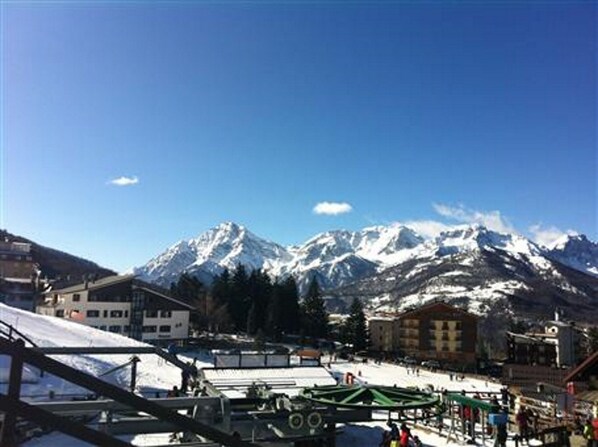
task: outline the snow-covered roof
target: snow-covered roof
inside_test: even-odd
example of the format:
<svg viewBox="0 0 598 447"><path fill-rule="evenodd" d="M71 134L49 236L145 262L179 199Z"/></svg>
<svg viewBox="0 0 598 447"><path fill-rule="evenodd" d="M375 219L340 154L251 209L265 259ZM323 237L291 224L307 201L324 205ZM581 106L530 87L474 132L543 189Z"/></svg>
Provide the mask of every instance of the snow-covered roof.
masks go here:
<svg viewBox="0 0 598 447"><path fill-rule="evenodd" d="M274 392L287 394L289 396L297 396L301 389L314 386L335 385L337 380L323 367L305 367L265 368L225 368L221 369L205 368L200 371L203 377L211 383L224 394L230 398L246 397L247 389L254 383L266 384L272 388Z"/></svg>
<svg viewBox="0 0 598 447"><path fill-rule="evenodd" d="M70 293L88 289L91 290L126 281L133 280L135 276L133 275L113 275L93 281L89 281L81 283L68 287L62 289L58 289L51 291L54 293Z"/></svg>

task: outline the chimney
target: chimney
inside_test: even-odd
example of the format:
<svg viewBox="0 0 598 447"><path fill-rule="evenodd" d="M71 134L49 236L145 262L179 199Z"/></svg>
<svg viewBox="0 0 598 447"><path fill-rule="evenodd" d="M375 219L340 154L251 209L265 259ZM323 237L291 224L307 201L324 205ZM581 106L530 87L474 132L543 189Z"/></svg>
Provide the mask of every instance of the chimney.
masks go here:
<svg viewBox="0 0 598 447"><path fill-rule="evenodd" d="M88 289L88 284L89 282L87 278L86 278L84 282L84 289Z"/></svg>

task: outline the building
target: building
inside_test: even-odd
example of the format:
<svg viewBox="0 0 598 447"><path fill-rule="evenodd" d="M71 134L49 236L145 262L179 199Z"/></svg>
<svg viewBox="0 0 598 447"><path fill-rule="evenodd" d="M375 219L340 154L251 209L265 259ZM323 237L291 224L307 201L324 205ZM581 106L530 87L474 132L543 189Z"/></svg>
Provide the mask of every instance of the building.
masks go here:
<svg viewBox="0 0 598 447"><path fill-rule="evenodd" d="M520 334L511 332L507 332L507 363L520 365L543 366L556 366L557 362L557 348L555 344L546 340L545 338L536 335Z"/></svg>
<svg viewBox="0 0 598 447"><path fill-rule="evenodd" d="M35 288L36 265L33 260L30 243L12 242L4 240L0 242L0 302L8 305L26 310L33 310L36 289Z"/></svg>
<svg viewBox="0 0 598 447"><path fill-rule="evenodd" d="M576 325L561 320L560 312L556 311L554 320L546 322L542 332L528 332L521 334L507 332L507 354L509 363L524 365L536 365L553 366L561 368L576 365L581 358L580 332Z"/></svg>
<svg viewBox="0 0 598 447"><path fill-rule="evenodd" d="M95 328L125 335L140 340L181 339L188 338L189 330L189 317L192 307L171 297L168 292L135 278L133 275L116 275L93 281L86 281L80 284L59 290L53 290L45 294L44 303L37 306L37 313L70 319Z"/></svg>
<svg viewBox="0 0 598 447"><path fill-rule="evenodd" d="M370 318L370 336L373 349L385 352L400 352L404 355L412 356L419 360L426 360L435 359L444 363L466 365L473 365L476 361L478 316L443 302L434 302L400 314L393 318Z"/></svg>
<svg viewBox="0 0 598 447"><path fill-rule="evenodd" d="M0 277L5 278L10 278L31 279L35 271L35 264L31 252L31 243L11 242L5 240L0 242Z"/></svg>
<svg viewBox="0 0 598 447"><path fill-rule="evenodd" d="M373 317L368 320L371 350L388 353L394 353L399 352L400 348L399 343L399 320L395 317Z"/></svg>

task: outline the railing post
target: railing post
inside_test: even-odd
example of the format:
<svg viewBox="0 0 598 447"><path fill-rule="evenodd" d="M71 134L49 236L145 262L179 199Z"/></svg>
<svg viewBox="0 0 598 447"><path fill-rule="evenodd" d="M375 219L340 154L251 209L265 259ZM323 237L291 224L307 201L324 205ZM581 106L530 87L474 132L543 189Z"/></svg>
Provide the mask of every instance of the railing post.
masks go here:
<svg viewBox="0 0 598 447"><path fill-rule="evenodd" d="M131 359L131 375L130 390L133 394L135 392L136 384L137 367L137 363L141 361L140 360L139 357L135 356L134 355Z"/></svg>
<svg viewBox="0 0 598 447"><path fill-rule="evenodd" d="M17 445L17 440L15 439L16 409L12 407L13 403L19 401L20 395L22 376L24 340L18 339L13 344L13 350L11 356L11 363L9 381L8 392L7 396L10 400L7 410L4 416L4 421L2 425L2 430L0 434L0 445L4 447L11 447Z"/></svg>

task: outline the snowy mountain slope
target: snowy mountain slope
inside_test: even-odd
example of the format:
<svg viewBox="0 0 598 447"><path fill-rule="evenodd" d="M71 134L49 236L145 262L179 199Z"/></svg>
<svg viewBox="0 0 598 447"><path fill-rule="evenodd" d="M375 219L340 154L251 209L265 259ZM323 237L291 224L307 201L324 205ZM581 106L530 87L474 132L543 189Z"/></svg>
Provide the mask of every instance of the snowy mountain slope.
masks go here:
<svg viewBox="0 0 598 447"><path fill-rule="evenodd" d="M291 257L286 248L258 237L242 226L227 221L193 239L179 242L151 260L143 266L134 269L134 273L150 281L166 286L177 279L182 273L194 274L208 284L215 275L222 272L224 268L234 269L237 264L242 264L251 269L263 268L269 271L280 263L289 261Z"/></svg>
<svg viewBox="0 0 598 447"><path fill-rule="evenodd" d="M454 240L447 244L441 244L436 253L416 257L369 277L330 292L338 306L347 306L354 297L359 297L368 303L371 309L392 311L401 310L437 299L447 300L468 308L472 312L486 316L492 312L532 316L550 315L557 306L565 309L569 317L576 316L585 321L598 316L598 279L540 256L533 245L529 247L510 242L499 248L495 246L471 245L471 238L462 238L457 245Z"/></svg>
<svg viewBox="0 0 598 447"><path fill-rule="evenodd" d="M574 269L596 276L598 276L598 244L589 240L585 235L566 235L556 241L547 251L547 257L558 261Z"/></svg>
<svg viewBox="0 0 598 447"><path fill-rule="evenodd" d="M274 277L294 276L303 291L311 278L317 278L322 287L338 298L357 296L367 297L373 308L399 308L440 297L463 300L467 296L472 310L481 313L487 312L491 304L504 303L503 309L510 309L519 302L518 308L533 308L530 299L540 303L555 303L561 300L572 305L579 299L583 305L596 296L595 281L586 274L598 272L598 245L581 236L569 236L550 248L542 247L520 235L496 232L479 225L458 225L430 240L425 240L405 225L378 226L356 231L336 230L319 234L299 246L284 247L257 237L243 227L226 222L194 239L178 243L135 271L148 279L167 285L183 272L194 274L206 282L225 268L233 269L238 262L250 268L262 268ZM540 291L550 294L542 297Z"/></svg>
<svg viewBox="0 0 598 447"><path fill-rule="evenodd" d="M242 226L228 222L219 225L194 239L179 242L149 261L143 266L136 268L133 272L148 280L167 286L183 273L190 273L207 283L225 268L234 269L238 263L252 269L262 268L275 277L282 277L291 274L296 276L300 285L304 285L314 276L320 280L323 287L335 287L374 273L379 268L394 264L412 255L412 251L423 243L423 239L412 230L400 225L385 227L370 227L358 232L339 230L319 234L300 246L285 247L258 237Z"/></svg>

